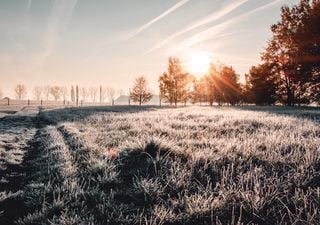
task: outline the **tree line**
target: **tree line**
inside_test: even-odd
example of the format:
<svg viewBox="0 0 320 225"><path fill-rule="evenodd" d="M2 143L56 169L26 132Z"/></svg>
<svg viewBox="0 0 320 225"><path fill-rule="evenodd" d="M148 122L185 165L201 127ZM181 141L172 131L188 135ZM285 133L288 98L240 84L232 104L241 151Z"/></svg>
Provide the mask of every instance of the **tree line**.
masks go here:
<svg viewBox="0 0 320 225"><path fill-rule="evenodd" d="M184 72L179 59L172 57L169 60L167 72L163 73L159 78L160 95L163 100L176 105L180 103L186 104L188 101L201 103L205 102L211 105L215 102L219 104L232 104L253 103L259 105L268 105L279 103L290 105L301 104L320 103L320 0L301 0L298 4L291 7L283 6L281 10L281 20L270 27L273 34L272 38L268 41L266 49L262 54L262 64L251 67L249 73L245 75L246 79L245 84L239 84L239 76L232 67L223 64L219 65L212 64L207 74L201 78L197 79L188 73Z"/></svg>
<svg viewBox="0 0 320 225"><path fill-rule="evenodd" d="M187 104L188 102L195 103L207 103L212 106L215 101L218 105L227 104L235 105L242 100L242 90L241 85L239 82L239 76L232 67L222 64L219 65L211 64L208 74L198 79L186 72L184 72L181 62L177 57L169 57L168 70L159 77L160 97L163 101L176 105L179 103Z"/></svg>
<svg viewBox="0 0 320 225"><path fill-rule="evenodd" d="M107 100L113 102L116 96L120 96L124 94L123 90L121 89L118 90L112 87L106 86L108 87L101 86L95 87L95 86L87 88L85 87L79 87L78 85L72 86L69 89L65 86L53 86L47 85L45 86L35 86L32 91L33 99L38 101L43 100L47 101L52 100L57 101L61 100L66 101L77 102L75 103L84 102L104 102ZM26 99L28 93L26 85L21 84L15 85L14 92L17 100L22 100ZM3 96L0 88L1 97Z"/></svg>

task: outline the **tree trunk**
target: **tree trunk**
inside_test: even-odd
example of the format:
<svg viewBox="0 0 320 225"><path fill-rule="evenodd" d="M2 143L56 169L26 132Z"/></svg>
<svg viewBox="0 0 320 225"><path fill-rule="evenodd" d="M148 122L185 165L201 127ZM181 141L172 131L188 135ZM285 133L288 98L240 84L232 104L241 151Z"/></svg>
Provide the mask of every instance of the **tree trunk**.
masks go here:
<svg viewBox="0 0 320 225"><path fill-rule="evenodd" d="M291 87L288 87L287 90L287 105L289 106L293 106L294 104L294 92Z"/></svg>

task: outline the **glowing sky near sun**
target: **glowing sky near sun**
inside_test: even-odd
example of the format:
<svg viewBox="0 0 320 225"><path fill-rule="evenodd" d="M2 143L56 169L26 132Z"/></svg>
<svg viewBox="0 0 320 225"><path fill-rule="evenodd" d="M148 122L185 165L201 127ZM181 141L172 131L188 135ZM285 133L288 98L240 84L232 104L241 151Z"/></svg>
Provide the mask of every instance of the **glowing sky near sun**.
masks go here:
<svg viewBox="0 0 320 225"><path fill-rule="evenodd" d="M166 69L168 56L177 56L181 58L186 68L193 70L198 73L204 72L199 69L190 67L190 60L204 68L199 57L206 61L208 57L200 54L209 54L211 62L223 62L229 65L233 65L237 72L242 75L247 72L250 66L259 62L260 53L271 34L269 27L279 19L281 5L286 4L290 5L296 4L299 0L179 0L91 0L0 0L0 84L5 96L13 96L13 89L16 83L23 83L27 85L29 90L29 96L32 97L32 87L36 85L73 85L88 86L103 85L128 90L136 76L145 75L154 91L158 92L157 85L158 76Z"/></svg>

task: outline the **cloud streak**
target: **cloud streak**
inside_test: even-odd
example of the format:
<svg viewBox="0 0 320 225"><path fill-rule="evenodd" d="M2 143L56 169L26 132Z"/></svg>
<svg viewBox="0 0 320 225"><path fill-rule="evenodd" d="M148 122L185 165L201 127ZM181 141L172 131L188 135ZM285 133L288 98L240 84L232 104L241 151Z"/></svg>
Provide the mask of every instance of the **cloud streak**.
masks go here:
<svg viewBox="0 0 320 225"><path fill-rule="evenodd" d="M44 47L42 52L36 57L35 62L38 64L42 65L45 61L53 52L59 40L60 36L66 29L72 17L74 9L77 3L77 0L55 0L54 4L52 8L49 16L48 23L44 37Z"/></svg>
<svg viewBox="0 0 320 225"><path fill-rule="evenodd" d="M27 7L27 11L29 11L31 7L32 1L33 0L28 0Z"/></svg>
<svg viewBox="0 0 320 225"><path fill-rule="evenodd" d="M136 36L143 31L149 27L153 24L160 20L169 14L172 13L190 1L191 0L182 0L180 1L171 7L160 15L151 20L136 30L128 39L130 39Z"/></svg>
<svg viewBox="0 0 320 225"><path fill-rule="evenodd" d="M181 43L175 50L175 52L181 51L182 50L186 48L202 42L207 40L211 38L215 35L228 28L250 17L255 14L273 6L279 3L284 0L274 0L274 1L247 12L241 15L228 20L217 25L211 27L203 31L192 36L186 40Z"/></svg>
<svg viewBox="0 0 320 225"><path fill-rule="evenodd" d="M215 21L219 19L228 14L234 10L238 8L250 0L234 0L225 5L219 10L207 16L192 24L188 27L184 29L173 34L166 39L161 42L150 49L144 52L143 54L147 54L155 50L160 48L170 41L179 36L192 30L204 25Z"/></svg>

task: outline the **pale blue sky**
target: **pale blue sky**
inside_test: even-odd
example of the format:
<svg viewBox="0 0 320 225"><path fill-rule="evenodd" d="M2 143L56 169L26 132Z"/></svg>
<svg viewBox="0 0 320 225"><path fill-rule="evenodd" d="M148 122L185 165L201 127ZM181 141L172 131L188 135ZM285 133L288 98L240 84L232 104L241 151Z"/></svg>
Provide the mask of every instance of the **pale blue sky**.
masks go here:
<svg viewBox="0 0 320 225"><path fill-rule="evenodd" d="M13 88L18 83L27 84L30 97L32 97L32 87L36 85L67 85L78 84L82 86L88 86L103 85L128 90L136 76L145 75L154 91L158 92L157 83L159 75L166 70L168 56L179 56L185 64L187 58L194 52L201 51L212 52L211 59L214 63L219 61L233 66L242 77L248 70L250 66L259 62L260 54L267 41L271 36L270 25L280 19L280 7L285 4L289 5L296 4L299 0L228 0L224 1L212 0L59 0L0 0L0 69L1 87L6 96L13 96Z"/></svg>

